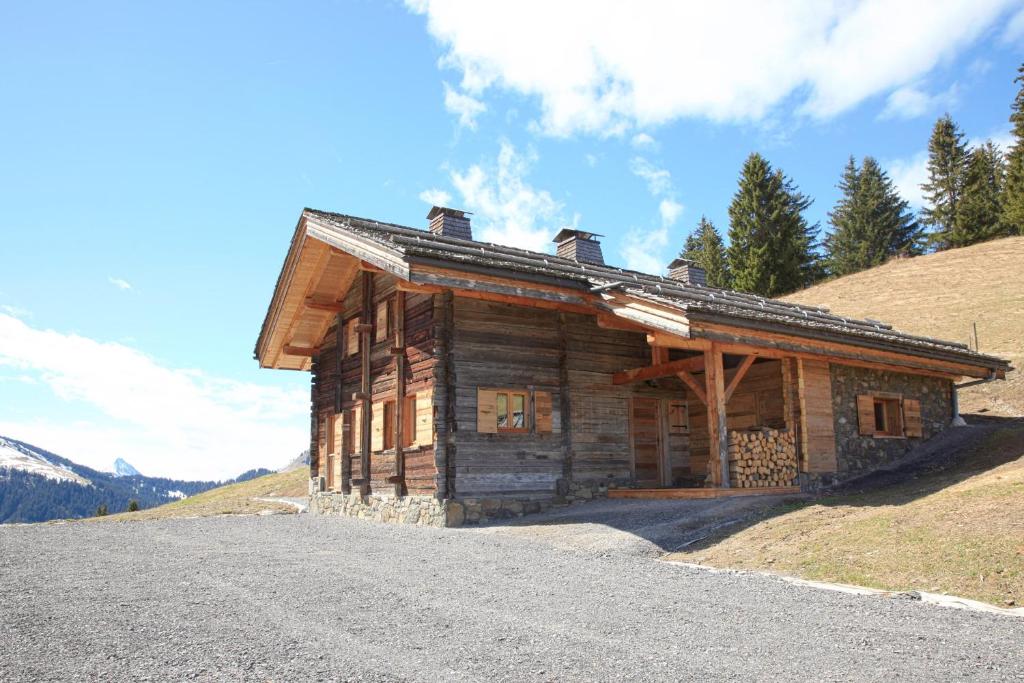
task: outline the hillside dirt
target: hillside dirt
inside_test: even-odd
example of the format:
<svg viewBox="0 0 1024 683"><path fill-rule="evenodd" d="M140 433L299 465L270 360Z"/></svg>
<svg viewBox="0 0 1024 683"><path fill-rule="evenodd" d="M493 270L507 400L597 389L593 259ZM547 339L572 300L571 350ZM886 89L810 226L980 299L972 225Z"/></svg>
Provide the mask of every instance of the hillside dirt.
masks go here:
<svg viewBox="0 0 1024 683"><path fill-rule="evenodd" d="M308 494L308 468L296 468L259 477L243 482L218 487L184 499L149 509L100 517L91 517L81 521L134 521L184 517L198 517L239 514L296 513L300 509L295 503L280 499L305 499Z"/></svg>
<svg viewBox="0 0 1024 683"><path fill-rule="evenodd" d="M1024 367L1024 237L1012 237L909 259L898 259L870 270L829 281L785 297L786 301L829 308L832 313L853 317L881 320L904 332L972 344L973 330L977 324L978 347L981 352L1010 360L1015 368ZM1024 374L1017 370L1008 374L1008 379L965 389L960 392L961 412L1018 417L1024 416Z"/></svg>
<svg viewBox="0 0 1024 683"><path fill-rule="evenodd" d="M973 425L952 430L926 445L922 458L852 482L835 494L812 501L790 503L767 510L738 527L730 527L668 558L723 568L766 570L808 579L859 585L898 591L918 590L974 598L1002 607L1024 606L1024 420L992 418L981 420L972 417Z"/></svg>

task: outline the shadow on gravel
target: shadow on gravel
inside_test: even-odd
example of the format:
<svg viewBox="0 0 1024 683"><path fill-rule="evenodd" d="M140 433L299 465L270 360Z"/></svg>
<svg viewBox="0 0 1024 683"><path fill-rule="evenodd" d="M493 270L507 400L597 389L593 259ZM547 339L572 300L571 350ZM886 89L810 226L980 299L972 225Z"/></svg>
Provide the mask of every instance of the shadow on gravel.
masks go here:
<svg viewBox="0 0 1024 683"><path fill-rule="evenodd" d="M709 546L768 518L787 513L809 504L855 506L902 505L954 485L966 479L1021 457L1024 443L1024 419L967 415L968 426L949 430L922 445L906 458L883 469L844 484L825 495L814 497L808 495L711 499L707 500L601 500L564 507L510 522L497 522L488 526L514 534L522 534L584 550L602 552L611 549L639 554L655 554ZM573 524L572 533L556 527Z"/></svg>

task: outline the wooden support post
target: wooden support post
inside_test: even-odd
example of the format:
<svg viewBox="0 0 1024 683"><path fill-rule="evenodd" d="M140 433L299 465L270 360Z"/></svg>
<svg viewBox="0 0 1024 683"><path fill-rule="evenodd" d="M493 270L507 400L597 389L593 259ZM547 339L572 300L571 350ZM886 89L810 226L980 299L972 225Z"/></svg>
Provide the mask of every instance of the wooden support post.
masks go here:
<svg viewBox="0 0 1024 683"><path fill-rule="evenodd" d="M573 456L571 426L571 402L568 360L568 324L565 313L559 313L559 405L561 434L562 472L563 487L567 493L573 478ZM564 495L563 491L559 490L559 495Z"/></svg>
<svg viewBox="0 0 1024 683"><path fill-rule="evenodd" d="M395 470L394 483L394 493L397 498L404 494L404 474L405 468L403 444L405 425L404 413L405 407L405 355L404 351L405 343L405 293L399 290L395 296L393 313L395 317L394 326L394 340L395 348L404 350L400 353L393 355L395 370L396 394L394 426Z"/></svg>
<svg viewBox="0 0 1024 683"><path fill-rule="evenodd" d="M725 401L727 404L735 390L749 369L756 359L755 355L750 355L745 357L728 385L725 392Z"/></svg>
<svg viewBox="0 0 1024 683"><path fill-rule="evenodd" d="M727 431L723 357L720 345L714 342L705 354L705 371L709 442L709 470L716 485L725 488L729 487L728 452L728 435Z"/></svg>
<svg viewBox="0 0 1024 683"><path fill-rule="evenodd" d="M667 347L657 346L651 346L652 358L651 365L660 365L669 362L669 350Z"/></svg>
<svg viewBox="0 0 1024 683"><path fill-rule="evenodd" d="M361 324L359 323L361 372L360 379L360 390L362 405L360 413L360 444L361 466L359 487L361 496L369 495L370 487L371 413L371 354L372 340L371 335L372 325L367 322L373 319L373 273L368 271L362 271L362 301Z"/></svg>

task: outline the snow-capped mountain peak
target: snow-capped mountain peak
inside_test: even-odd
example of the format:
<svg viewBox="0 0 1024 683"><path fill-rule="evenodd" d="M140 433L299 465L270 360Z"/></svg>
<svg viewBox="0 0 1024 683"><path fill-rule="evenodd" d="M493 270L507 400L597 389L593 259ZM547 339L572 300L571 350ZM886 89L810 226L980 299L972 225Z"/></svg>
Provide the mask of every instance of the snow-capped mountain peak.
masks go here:
<svg viewBox="0 0 1024 683"><path fill-rule="evenodd" d="M114 470L116 476L139 476L141 473L125 460L119 457L114 461Z"/></svg>
<svg viewBox="0 0 1024 683"><path fill-rule="evenodd" d="M22 444L0 437L0 468L6 468L19 470L38 475L57 481L67 481L87 486L91 485L90 481L66 467L52 462L40 453Z"/></svg>

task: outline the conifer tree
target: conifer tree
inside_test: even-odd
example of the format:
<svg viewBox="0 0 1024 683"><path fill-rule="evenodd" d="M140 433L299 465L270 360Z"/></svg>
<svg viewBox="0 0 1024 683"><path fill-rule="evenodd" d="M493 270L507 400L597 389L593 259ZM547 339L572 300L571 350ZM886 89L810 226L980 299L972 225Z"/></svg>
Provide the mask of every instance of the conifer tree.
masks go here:
<svg viewBox="0 0 1024 683"><path fill-rule="evenodd" d="M731 286L724 243L713 223L702 216L698 225L687 238L684 247L679 256L692 261L705 270L708 286L725 289Z"/></svg>
<svg viewBox="0 0 1024 683"><path fill-rule="evenodd" d="M833 231L825 238L826 266L830 275L841 276L879 265L897 254L915 255L921 252L921 230L907 202L900 197L891 179L872 157L865 157L859 169L852 155L845 168L838 187L843 193L829 217Z"/></svg>
<svg viewBox="0 0 1024 683"><path fill-rule="evenodd" d="M134 499L131 499L128 504L127 510L130 512L138 511L140 508L138 501Z"/></svg>
<svg viewBox="0 0 1024 683"><path fill-rule="evenodd" d="M1006 177L1003 206L1003 223L1010 234L1024 235L1024 63L1018 69L1018 75L1014 80L1021 85L1011 107L1010 121L1012 125L1011 134L1013 140L1006 156Z"/></svg>
<svg viewBox="0 0 1024 683"><path fill-rule="evenodd" d="M1005 176L1005 165L1001 151L990 140L969 152L965 174L963 195L960 207L960 216L957 227L950 235L948 240L951 247L959 247L1007 235L1011 232L1003 221L1003 207Z"/></svg>
<svg viewBox="0 0 1024 683"><path fill-rule="evenodd" d="M818 226L808 224L801 213L813 203L779 170L775 170L760 154L752 153L742 167L738 188L728 210L730 220L728 256L728 264L732 277L732 286L737 290L772 297L781 295L809 285L819 276L820 270L814 242Z"/></svg>
<svg viewBox="0 0 1024 683"><path fill-rule="evenodd" d="M929 143L928 182L921 186L924 191L927 204L921 212L922 222L932 227L933 231L929 236L929 243L937 249L949 248L952 234L959 229L960 207L966 169L967 152L962 131L947 113L936 122Z"/></svg>

